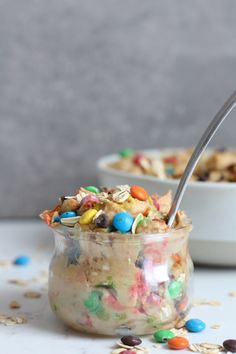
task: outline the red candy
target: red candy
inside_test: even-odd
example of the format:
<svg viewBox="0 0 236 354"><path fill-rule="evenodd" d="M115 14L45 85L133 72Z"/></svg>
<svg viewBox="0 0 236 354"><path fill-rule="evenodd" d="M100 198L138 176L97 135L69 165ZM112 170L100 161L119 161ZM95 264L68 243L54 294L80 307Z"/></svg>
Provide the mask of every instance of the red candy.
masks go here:
<svg viewBox="0 0 236 354"><path fill-rule="evenodd" d="M148 194L145 189L140 186L135 185L133 186L132 186L130 190L131 194L131 196L142 201L146 201L148 197Z"/></svg>
<svg viewBox="0 0 236 354"><path fill-rule="evenodd" d="M167 157L163 159L164 163L169 164L176 164L177 162L177 158L174 156L169 156L171 157Z"/></svg>
<svg viewBox="0 0 236 354"><path fill-rule="evenodd" d="M188 347L189 345L189 343L187 339L183 337L177 336L176 336L172 338L168 341L168 344L169 348L177 350L184 349Z"/></svg>
<svg viewBox="0 0 236 354"><path fill-rule="evenodd" d="M145 157L141 154L138 154L138 153L134 155L133 158L133 163L137 165L140 165L141 160Z"/></svg>
<svg viewBox="0 0 236 354"><path fill-rule="evenodd" d="M120 353L121 354L135 354L137 353L132 350L125 350Z"/></svg>

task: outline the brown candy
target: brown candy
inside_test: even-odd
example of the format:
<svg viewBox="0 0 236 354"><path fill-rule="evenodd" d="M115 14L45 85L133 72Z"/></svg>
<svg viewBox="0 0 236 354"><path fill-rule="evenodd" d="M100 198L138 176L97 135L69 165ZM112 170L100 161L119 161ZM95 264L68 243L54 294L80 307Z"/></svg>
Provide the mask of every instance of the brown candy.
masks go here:
<svg viewBox="0 0 236 354"><path fill-rule="evenodd" d="M225 350L230 352L235 353L236 351L236 340L232 339L227 339L229 340L225 340L223 343L223 346Z"/></svg>
<svg viewBox="0 0 236 354"><path fill-rule="evenodd" d="M125 345L133 347L141 344L142 342L140 338L135 336L129 335L125 336L124 335L121 339L121 342Z"/></svg>

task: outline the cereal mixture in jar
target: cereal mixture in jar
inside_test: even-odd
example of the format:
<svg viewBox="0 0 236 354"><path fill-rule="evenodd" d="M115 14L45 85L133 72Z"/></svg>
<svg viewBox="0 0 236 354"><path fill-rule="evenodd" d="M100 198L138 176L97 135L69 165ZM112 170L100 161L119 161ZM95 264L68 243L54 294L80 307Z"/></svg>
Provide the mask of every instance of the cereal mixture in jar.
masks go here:
<svg viewBox="0 0 236 354"><path fill-rule="evenodd" d="M120 185L112 188L98 188L94 186L81 187L76 192L74 196L62 196L58 205L52 210L45 210L40 216L55 232L56 249L50 266L49 285L49 298L52 309L60 318L70 326L81 331L110 335L116 335L124 333L147 334L160 327L171 327L188 313L191 305L191 288L192 264L188 251L188 235L191 230L191 223L184 212L178 211L173 227L170 229L167 224L168 213L171 205L171 192L161 196L157 194L151 195L141 186Z"/></svg>

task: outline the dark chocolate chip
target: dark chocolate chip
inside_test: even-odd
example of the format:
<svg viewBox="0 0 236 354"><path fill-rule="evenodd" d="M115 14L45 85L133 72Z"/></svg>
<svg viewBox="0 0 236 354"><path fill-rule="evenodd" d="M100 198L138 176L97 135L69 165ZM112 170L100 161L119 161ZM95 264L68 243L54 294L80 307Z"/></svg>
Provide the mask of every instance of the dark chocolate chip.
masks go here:
<svg viewBox="0 0 236 354"><path fill-rule="evenodd" d="M126 335L128 336L124 336L121 338L121 342L125 345L132 346L130 347L140 345L142 342L142 340L138 337L130 335Z"/></svg>
<svg viewBox="0 0 236 354"><path fill-rule="evenodd" d="M235 353L236 351L236 340L232 339L227 339L229 340L225 340L223 343L223 346L225 350L230 352Z"/></svg>
<svg viewBox="0 0 236 354"><path fill-rule="evenodd" d="M98 227L103 228L107 228L109 225L109 221L108 216L104 213L100 214L94 221L94 222L97 228Z"/></svg>

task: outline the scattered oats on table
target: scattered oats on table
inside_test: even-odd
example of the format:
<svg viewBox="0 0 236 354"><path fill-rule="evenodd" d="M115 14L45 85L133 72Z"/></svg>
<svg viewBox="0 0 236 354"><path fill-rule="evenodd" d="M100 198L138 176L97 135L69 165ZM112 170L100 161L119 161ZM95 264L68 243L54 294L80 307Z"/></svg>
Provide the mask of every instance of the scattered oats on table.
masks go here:
<svg viewBox="0 0 236 354"><path fill-rule="evenodd" d="M0 324L2 324L8 326L14 325L17 324L22 324L27 323L27 322L26 318L18 316L14 316L0 315Z"/></svg>
<svg viewBox="0 0 236 354"><path fill-rule="evenodd" d="M130 346L126 345L119 341L119 342L115 343L121 348L117 348L112 351L111 354L118 354L125 350L125 349L130 350L137 354L144 354L149 352L149 349L141 346L140 345L136 346Z"/></svg>
<svg viewBox="0 0 236 354"><path fill-rule="evenodd" d="M214 329L218 329L222 326L219 324L215 324L210 327L210 328Z"/></svg>
<svg viewBox="0 0 236 354"><path fill-rule="evenodd" d="M9 307L12 309L17 309L21 308L21 305L16 301L14 300L10 302Z"/></svg>
<svg viewBox="0 0 236 354"><path fill-rule="evenodd" d="M230 291L228 295L231 297L236 297L236 291L232 291L231 293Z"/></svg>
<svg viewBox="0 0 236 354"><path fill-rule="evenodd" d="M224 349L221 345L213 343L195 343L191 344L190 343L189 348L188 346L189 350L203 354L218 354L223 351L224 351Z"/></svg>
<svg viewBox="0 0 236 354"><path fill-rule="evenodd" d="M11 265L11 261L7 260L0 260L0 267L6 267Z"/></svg>
<svg viewBox="0 0 236 354"><path fill-rule="evenodd" d="M24 297L26 298L30 298L35 299L40 298L42 294L40 292L34 291L28 291L24 293Z"/></svg>
<svg viewBox="0 0 236 354"><path fill-rule="evenodd" d="M193 305L194 307L203 305L216 306L220 306L222 305L220 301L216 300L201 299L197 299L193 301Z"/></svg>
<svg viewBox="0 0 236 354"><path fill-rule="evenodd" d="M178 329L176 328L172 328L171 331L172 332L176 335L174 336L188 337L188 333L189 333L185 327L183 327Z"/></svg>
<svg viewBox="0 0 236 354"><path fill-rule="evenodd" d="M29 280L17 279L12 279L8 280L8 283L21 286L27 286L30 282Z"/></svg>

